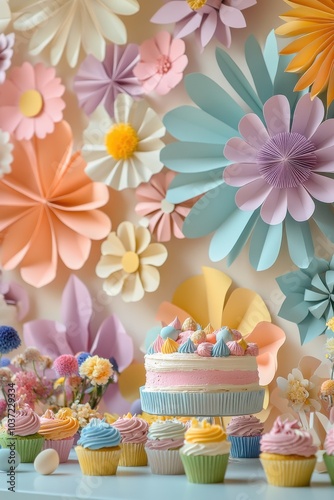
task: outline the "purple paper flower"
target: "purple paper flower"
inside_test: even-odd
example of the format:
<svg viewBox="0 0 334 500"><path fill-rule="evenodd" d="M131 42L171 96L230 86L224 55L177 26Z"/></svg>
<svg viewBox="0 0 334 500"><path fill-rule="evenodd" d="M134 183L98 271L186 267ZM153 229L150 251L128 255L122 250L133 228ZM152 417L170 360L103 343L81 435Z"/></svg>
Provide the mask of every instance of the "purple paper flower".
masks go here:
<svg viewBox="0 0 334 500"><path fill-rule="evenodd" d="M30 303L29 296L26 290L21 286L14 282L5 282L2 277L2 273L0 271L0 295L2 295L4 300L8 306L15 306L17 310L17 320L21 322L28 313L30 307Z"/></svg>
<svg viewBox="0 0 334 500"><path fill-rule="evenodd" d="M103 105L110 116L114 117L114 101L119 93L124 93L136 98L143 94L143 90L141 84L138 79L133 73L133 69L139 61L139 47L135 44L129 44L124 47L111 44L107 46L105 58L102 62L98 60L92 55L87 56L80 66L73 83L73 88L77 95L80 105L88 116L97 108L99 104Z"/></svg>
<svg viewBox="0 0 334 500"><path fill-rule="evenodd" d="M4 82L6 76L6 72L11 65L11 61L13 54L13 49L15 38L14 33L6 35L0 32L0 84Z"/></svg>
<svg viewBox="0 0 334 500"><path fill-rule="evenodd" d="M246 21L244 16L241 11L256 4L258 0L171 0L158 10L155 15L151 18L151 22L159 24L166 24L175 23L174 34L175 37L182 38L194 32L198 38L200 45L204 48L210 41L214 37L226 47L230 47L231 43L231 28L242 28L246 27Z"/></svg>
<svg viewBox="0 0 334 500"><path fill-rule="evenodd" d="M239 188L236 194L235 200L238 207L243 210L250 211L261 207L261 217L268 224L274 225L283 222L288 212L295 221L302 222L310 219L315 209L314 199L328 204L334 202L334 179L327 175L334 173L334 118L323 121L324 113L324 106L319 98L310 99L310 94L306 94L298 102L291 120L289 100L283 95L272 96L265 104L263 109L265 125L258 116L252 113L246 115L240 120L239 129L242 138L234 137L227 142L223 154L234 163L225 168L224 179L227 184Z"/></svg>

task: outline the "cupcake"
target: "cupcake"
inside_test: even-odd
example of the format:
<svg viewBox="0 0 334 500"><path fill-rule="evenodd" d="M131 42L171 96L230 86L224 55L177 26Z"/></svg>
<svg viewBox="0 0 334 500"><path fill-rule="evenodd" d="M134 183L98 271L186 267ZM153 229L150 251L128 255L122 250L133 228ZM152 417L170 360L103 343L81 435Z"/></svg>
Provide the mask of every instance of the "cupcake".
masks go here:
<svg viewBox="0 0 334 500"><path fill-rule="evenodd" d="M175 475L184 474L184 468L180 456L179 451L183 444L184 440L184 436L188 426L184 423L176 419L171 419L169 420L159 420L155 421L150 425L145 446L149 465L153 474L168 475Z"/></svg>
<svg viewBox="0 0 334 500"><path fill-rule="evenodd" d="M40 418L29 405L19 401L17 402L14 416L5 418L2 423L2 428L0 431L0 446L4 448L14 447L15 451L19 453L22 463L33 463L36 457L42 449L44 441L44 437L38 432L40 428Z"/></svg>
<svg viewBox="0 0 334 500"><path fill-rule="evenodd" d="M144 446L147 440L147 436L149 427L148 423L143 419L128 413L127 415L117 419L112 425L120 431L121 437L121 455L119 463L119 466L146 466L148 462L146 452Z"/></svg>
<svg viewBox="0 0 334 500"><path fill-rule="evenodd" d="M188 481L192 483L200 483L204 484L213 483L220 483L224 482L230 451L230 444L226 438L226 434L220 425L210 424L206 419L200 422L194 418L191 425L185 434L184 446L180 450L180 454Z"/></svg>
<svg viewBox="0 0 334 500"><path fill-rule="evenodd" d="M230 456L233 458L258 458L260 451L260 440L263 433L264 427L260 420L253 415L245 415L241 416L234 416L226 428L226 432L231 445Z"/></svg>
<svg viewBox="0 0 334 500"><path fill-rule="evenodd" d="M260 459L266 475L268 483L272 485L279 486L295 487L300 486L308 486L316 464L316 458L317 446L314 445L311 434L301 428L297 420L290 421L286 419L283 423L279 417L278 417L269 433L263 435L260 442Z"/></svg>
<svg viewBox="0 0 334 500"><path fill-rule="evenodd" d="M74 441L74 436L78 430L79 426L78 420L72 416L72 410L69 408L63 408L58 411L56 415L49 409L44 413L40 419L41 421L41 426L39 432L45 439L43 446L43 449L51 448L56 450L59 456L60 463L63 463L67 461Z"/></svg>
<svg viewBox="0 0 334 500"><path fill-rule="evenodd" d="M323 460L325 464L331 480L331 482L334 486L334 427L332 427L328 430L324 444L324 448L325 452L323 455Z"/></svg>

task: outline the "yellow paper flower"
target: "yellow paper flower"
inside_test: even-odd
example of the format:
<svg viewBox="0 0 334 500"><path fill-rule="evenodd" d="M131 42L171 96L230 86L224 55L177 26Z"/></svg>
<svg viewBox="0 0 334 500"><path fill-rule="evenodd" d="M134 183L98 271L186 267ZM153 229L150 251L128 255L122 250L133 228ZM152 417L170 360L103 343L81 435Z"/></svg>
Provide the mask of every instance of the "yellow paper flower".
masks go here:
<svg viewBox="0 0 334 500"><path fill-rule="evenodd" d="M109 360L96 355L87 358L79 367L79 374L84 377L87 377L90 381L92 385L106 385L113 374L112 366Z"/></svg>
<svg viewBox="0 0 334 500"><path fill-rule="evenodd" d="M294 90L298 91L311 88L311 97L313 98L327 89L327 108L334 99L334 65L332 64L334 56L334 2L314 0L283 0L294 9L279 16L287 23L276 29L276 34L287 37L298 37L279 52L285 55L292 54L296 54L287 66L285 71L302 74L296 85Z"/></svg>

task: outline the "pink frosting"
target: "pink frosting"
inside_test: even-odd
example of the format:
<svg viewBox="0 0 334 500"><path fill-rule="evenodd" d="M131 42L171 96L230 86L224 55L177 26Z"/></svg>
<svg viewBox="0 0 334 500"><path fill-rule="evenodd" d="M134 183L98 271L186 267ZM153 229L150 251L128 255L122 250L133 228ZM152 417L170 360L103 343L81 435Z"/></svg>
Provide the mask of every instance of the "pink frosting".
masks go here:
<svg viewBox="0 0 334 500"><path fill-rule="evenodd" d="M155 352L161 352L161 349L164 342L164 339L159 335L158 335L153 344L154 353Z"/></svg>
<svg viewBox="0 0 334 500"><path fill-rule="evenodd" d="M229 423L226 428L226 434L234 436L257 436L262 434L264 429L263 425L259 419L253 415L245 415L233 417Z"/></svg>
<svg viewBox="0 0 334 500"><path fill-rule="evenodd" d="M257 344L255 343L249 343L247 348L245 352L246 355L257 356L258 356L259 352L259 349Z"/></svg>
<svg viewBox="0 0 334 500"><path fill-rule="evenodd" d="M316 454L317 448L313 443L312 437L310 433L302 429L301 428L297 420L289 421L290 420L281 421L279 416L275 421L271 430L269 433L263 435L260 442L260 446L261 452L278 454L283 455L297 455L307 457L309 457Z"/></svg>
<svg viewBox="0 0 334 500"><path fill-rule="evenodd" d="M236 329L232 329L233 337L234 335L234 340L236 340L236 341L241 339L242 338L242 334L237 330Z"/></svg>
<svg viewBox="0 0 334 500"><path fill-rule="evenodd" d="M15 412L15 416L13 417L15 421L15 426L11 426L11 421L5 421L3 425L6 430L8 429L8 432L13 432L13 435L22 436L27 436L32 435L38 432L41 425L40 418L29 405L25 404ZM9 422L9 428L7 425Z"/></svg>
<svg viewBox="0 0 334 500"><path fill-rule="evenodd" d="M324 444L324 448L327 455L334 455L334 427L332 427L328 430Z"/></svg>
<svg viewBox="0 0 334 500"><path fill-rule="evenodd" d="M190 371L158 372L160 371L150 372L146 372L146 386L149 387L158 387L156 388L185 386L189 387L203 385L203 386L210 385L229 384L235 386L246 386L253 383L258 383L258 371L242 370L227 371L217 370L196 370L196 374L194 377L194 372Z"/></svg>
<svg viewBox="0 0 334 500"><path fill-rule="evenodd" d="M148 422L138 417L134 416L130 418L127 417L119 418L111 425L120 431L121 435L121 443L131 443L136 444L145 443L147 439L147 435L149 427Z"/></svg>
<svg viewBox="0 0 334 500"><path fill-rule="evenodd" d="M237 342L238 341L228 341L226 344L228 347L231 353L231 355L238 356L242 356L246 353L245 352L242 348Z"/></svg>
<svg viewBox="0 0 334 500"><path fill-rule="evenodd" d="M192 335L193 331L191 330L181 331L176 341L177 343L182 344L186 342L188 338Z"/></svg>
<svg viewBox="0 0 334 500"><path fill-rule="evenodd" d="M199 344L197 348L197 354L204 357L211 357L211 353L213 348L213 344L209 342L204 342L200 344Z"/></svg>
<svg viewBox="0 0 334 500"><path fill-rule="evenodd" d="M183 446L184 442L184 439L152 439L148 439L145 444L145 448L153 450L162 450L177 449Z"/></svg>

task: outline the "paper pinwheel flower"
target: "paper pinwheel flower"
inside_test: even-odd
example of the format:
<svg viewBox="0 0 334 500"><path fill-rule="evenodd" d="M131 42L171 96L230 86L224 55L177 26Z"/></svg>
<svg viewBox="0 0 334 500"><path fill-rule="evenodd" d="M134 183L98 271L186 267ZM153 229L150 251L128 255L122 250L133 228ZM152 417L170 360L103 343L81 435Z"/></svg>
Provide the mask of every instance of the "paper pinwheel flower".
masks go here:
<svg viewBox="0 0 334 500"><path fill-rule="evenodd" d="M297 103L302 94L293 91L297 76L284 71L287 56L278 56L276 36L271 32L266 41L263 51L253 36L249 37L245 46L245 57L253 83L252 85L228 54L220 48L216 48L216 57L220 69L233 89L254 114L245 118L245 111L228 93L211 79L201 74L190 74L185 77L185 86L190 97L198 107L182 105L163 116L167 131L177 139L161 150L161 159L167 167L178 173L167 192L167 200L176 203L203 194L185 220L182 230L186 237L195 238L214 233L208 254L213 262L226 258L229 265L235 260L248 241L251 265L257 270L267 269L273 265L279 256L284 234L287 240L290 257L298 267L307 267L314 255L313 241L310 223L314 222L327 238L334 242L333 206L327 201L331 198L322 180L332 182L325 173L316 175L323 168L332 171L331 161L334 135L333 122L320 124L323 111L318 101L311 103L306 96L302 103L316 116L305 117ZM269 196L265 212L270 215L277 209L280 220L286 212L284 220L270 225L261 217L260 208L250 208L260 205L266 198L270 185L265 190L262 181L255 180L244 188L246 192L261 184L262 190L258 196L251 196L252 205L246 210L240 210L235 200L238 189L223 182L223 172L229 161L222 153L228 141L239 136L239 123L242 119L241 132L251 140L252 129L254 133L254 141L251 148L240 139L234 139L241 146L253 151L251 166L247 157L240 161L242 150L240 150L238 159L246 178L256 179L255 171L258 167L257 163L265 160L261 168L267 177L274 161L277 174L286 163L281 161L284 147L290 148L289 157L294 167L295 184L299 180L298 197L284 201L287 193L287 186L275 191L276 196ZM303 145L312 138L314 156L309 152L305 157L313 158L304 172L309 175L309 180L295 176L300 169L297 165L306 151ZM269 138L265 125L274 111L270 103L280 103L274 123L267 124ZM268 138L270 147L268 151L262 149L261 157L254 160L254 156ZM289 212L295 214L301 203L306 206L300 211L302 223L294 219ZM285 146L280 143L276 149L273 142L284 136L288 140ZM296 143L292 143L291 131L296 134ZM259 137L259 129L266 137ZM290 149L297 146L294 154ZM327 157L322 156L322 148ZM276 126L280 127L275 135ZM287 176L283 176L286 183Z"/></svg>
<svg viewBox="0 0 334 500"><path fill-rule="evenodd" d="M103 242L101 248L102 255L96 267L96 272L99 277L104 279L103 286L103 290L109 295L114 296L121 293L122 299L126 302L135 302L141 300L146 292L153 292L157 290L160 280L159 271L155 268L162 265L167 260L167 251L163 244L157 243L150 243L151 237L149 230L143 227L135 227L131 222L125 221L119 225L116 232L111 232L106 241Z"/></svg>
<svg viewBox="0 0 334 500"><path fill-rule="evenodd" d="M65 107L65 101L60 97L64 94L65 87L60 83L60 79L55 77L56 72L54 68L46 68L42 63L38 63L34 66L25 61L22 66L13 68L0 88L0 128L14 134L17 140L25 139L30 140L34 135L41 139L54 130L55 123L61 121L63 116L62 111Z"/></svg>
<svg viewBox="0 0 334 500"><path fill-rule="evenodd" d="M50 49L50 59L53 66L57 65L64 54L70 67L75 67L78 61L81 48L87 53L95 56L101 62L105 56L106 40L119 44L125 44L127 39L126 27L117 15L132 15L139 11L139 4L137 0L118 0L111 2L107 0L82 0L78 3L71 0L59 0L50 4L50 0L17 0L12 11L19 15L14 22L14 28L19 31L27 31L33 29L34 33L30 39L29 50L32 55L40 54L48 45Z"/></svg>
<svg viewBox="0 0 334 500"><path fill-rule="evenodd" d="M325 333L332 337L332 332L328 329L326 323L334 316L334 301L333 297L334 281L334 255L329 262L323 259L314 258L308 267L279 276L276 280L285 297L284 301L278 313L279 316L297 324L302 345Z"/></svg>
<svg viewBox="0 0 334 500"><path fill-rule="evenodd" d="M176 174L170 171L158 173L151 177L149 183L140 185L136 190L136 196L139 201L135 207L135 211L145 218L140 224L144 226L146 220L151 233L156 237L157 241L162 242L170 241L173 236L180 239L184 238L182 231L182 226L185 218L188 214L193 204L191 201L185 202L178 204L173 204L167 201L166 196L167 190L172 180Z"/></svg>
<svg viewBox="0 0 334 500"><path fill-rule="evenodd" d="M6 35L0 32L0 85L4 82L6 76L6 72L11 65L11 61L13 54L13 49L15 37L13 33Z"/></svg>
<svg viewBox="0 0 334 500"><path fill-rule="evenodd" d="M13 160L12 152L13 148L13 145L10 141L10 134L7 132L5 132L0 129L0 179L6 174L11 173L11 164Z"/></svg>
<svg viewBox="0 0 334 500"><path fill-rule="evenodd" d="M2 239L2 264L5 271L20 267L22 279L33 286L40 287L49 283L56 277L58 255L68 269L80 269L89 256L92 240L102 239L109 233L111 225L109 217L97 209L107 203L109 196L107 187L101 184L93 183L86 175L84 171L86 165L79 153L72 154L72 132L68 124L64 121L57 124L53 133L48 135L42 140L36 138L32 141L14 141L14 160L12 164L12 172L0 179L0 235Z"/></svg>
<svg viewBox="0 0 334 500"><path fill-rule="evenodd" d="M116 98L119 93L129 94L133 97L141 96L143 92L142 86L133 73L133 69L139 60L139 49L137 44L129 44L123 47L117 45L109 44L106 48L105 59L101 62L92 55L87 56L80 66L73 82L73 88L77 95L80 105L88 116L101 104L102 104L110 116L114 117L114 103Z"/></svg>
<svg viewBox="0 0 334 500"><path fill-rule="evenodd" d="M246 27L246 21L244 16L241 11L256 4L258 0L230 0L227 2L224 0L171 0L158 10L155 15L151 18L151 22L159 24L166 24L175 23L174 34L177 38L182 38L194 32L197 36L200 45L204 48L214 36L221 43L227 47L231 46L231 28L242 28Z"/></svg>
<svg viewBox="0 0 334 500"><path fill-rule="evenodd" d="M40 352L49 356L53 359L65 354L75 355L81 352L86 352L106 358L113 358L117 361L119 376L114 376L114 383L109 386L103 398L105 405L112 411L122 413L129 410L131 404L125 400L120 392L119 381L126 370L132 363L134 350L132 339L126 332L121 322L116 315L110 315L102 321L98 329L94 331L91 321L93 316L97 314L96 307L96 302L93 301L87 288L81 280L72 274L64 287L61 304L61 322L44 319L39 319L23 323L23 334L26 345L32 345L38 348ZM134 377L133 386L136 379Z"/></svg>
<svg viewBox="0 0 334 500"><path fill-rule="evenodd" d="M133 70L135 75L141 82L144 90L147 94L154 90L158 95L165 95L172 89L177 86L183 77L183 72L188 63L188 59L185 53L185 44L182 39L173 38L166 30L158 33L152 38L142 43L139 49L140 56L140 60Z"/></svg>
<svg viewBox="0 0 334 500"><path fill-rule="evenodd" d="M82 152L84 157L88 164L85 171L90 178L96 181L101 182L117 190L136 187L143 182L147 182L152 175L160 171L164 164L159 160L160 151L164 144L160 139L165 133L165 128L157 114L152 110L144 100L134 101L128 94L119 94L115 101L114 120L110 117L102 106L98 107L91 117L89 124L84 133L84 144Z"/></svg>
<svg viewBox="0 0 334 500"><path fill-rule="evenodd" d="M293 9L280 16L286 23L276 29L276 34L286 37L298 37L281 50L281 54L296 54L286 67L286 71L301 74L301 75L295 87L296 91L311 88L310 92L312 97L327 91L327 108L334 99L334 68L332 64L334 45L333 37L334 23L334 6L333 2L310 0L306 2L283 0Z"/></svg>
<svg viewBox="0 0 334 500"><path fill-rule="evenodd" d="M11 20L11 11L8 2L8 0L0 0L0 32L4 31Z"/></svg>

